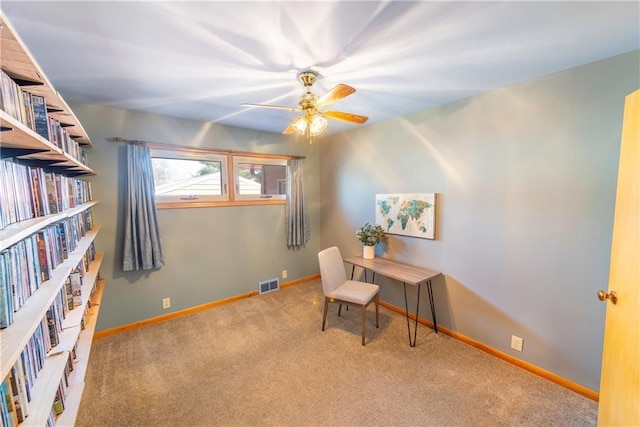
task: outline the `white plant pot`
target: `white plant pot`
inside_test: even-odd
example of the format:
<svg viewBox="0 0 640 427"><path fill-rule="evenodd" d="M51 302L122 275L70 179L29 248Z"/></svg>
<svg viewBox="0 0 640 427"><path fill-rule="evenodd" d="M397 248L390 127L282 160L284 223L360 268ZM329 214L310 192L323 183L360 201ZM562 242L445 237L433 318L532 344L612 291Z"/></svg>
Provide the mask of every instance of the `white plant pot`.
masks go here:
<svg viewBox="0 0 640 427"><path fill-rule="evenodd" d="M370 246L364 245L363 248L363 258L366 259L371 259L375 258L375 246Z"/></svg>

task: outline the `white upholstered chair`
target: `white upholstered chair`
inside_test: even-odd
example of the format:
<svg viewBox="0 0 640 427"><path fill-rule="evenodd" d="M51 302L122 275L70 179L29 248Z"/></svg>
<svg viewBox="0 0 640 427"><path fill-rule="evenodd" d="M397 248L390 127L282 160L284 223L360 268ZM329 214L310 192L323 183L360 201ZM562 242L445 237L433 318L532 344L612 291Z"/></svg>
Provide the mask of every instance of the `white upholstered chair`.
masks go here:
<svg viewBox="0 0 640 427"><path fill-rule="evenodd" d="M332 247L322 250L318 255L323 291L325 298L322 328L323 332L325 329L328 307L329 303L336 303L340 304L337 316L341 315L342 304L360 307L362 315L362 345L365 345L366 308L373 301L375 302L376 316L376 328L379 328L379 286L377 285L359 281L347 280L346 272L341 254L337 247Z"/></svg>

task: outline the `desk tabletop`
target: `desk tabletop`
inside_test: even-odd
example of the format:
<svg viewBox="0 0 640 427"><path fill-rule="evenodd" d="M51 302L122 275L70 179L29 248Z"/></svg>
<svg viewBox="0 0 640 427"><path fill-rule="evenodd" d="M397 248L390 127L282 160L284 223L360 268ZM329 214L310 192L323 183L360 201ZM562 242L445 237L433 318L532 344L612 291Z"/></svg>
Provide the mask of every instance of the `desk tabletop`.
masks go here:
<svg viewBox="0 0 640 427"><path fill-rule="evenodd" d="M366 259L361 256L357 256L344 259L344 262L370 270L387 277L406 283L414 285L421 283L441 274L440 272L382 257L376 257L372 259Z"/></svg>

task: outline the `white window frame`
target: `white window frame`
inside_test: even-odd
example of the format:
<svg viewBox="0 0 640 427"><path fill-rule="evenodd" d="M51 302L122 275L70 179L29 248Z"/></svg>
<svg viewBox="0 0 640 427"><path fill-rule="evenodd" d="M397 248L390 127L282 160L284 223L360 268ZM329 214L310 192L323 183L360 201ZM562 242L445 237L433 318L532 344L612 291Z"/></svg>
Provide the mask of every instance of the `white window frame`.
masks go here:
<svg viewBox="0 0 640 427"><path fill-rule="evenodd" d="M286 172L287 162L287 158L268 158L257 156L239 156L233 155L234 196L234 200L250 200L254 201L261 200L277 200L286 201L286 194L254 195L241 195L239 190L240 186L240 169L239 165L242 163L248 163L264 165L273 165L284 166Z"/></svg>
<svg viewBox="0 0 640 427"><path fill-rule="evenodd" d="M170 196L156 195L156 204L158 208L175 207L185 207L203 205L219 202L225 202L229 201L228 183L228 155L218 153L211 151L186 148L174 149L168 149L150 148L151 158L160 158L182 160L205 161L213 161L220 162L221 169L220 172L221 195L204 195L182 196Z"/></svg>

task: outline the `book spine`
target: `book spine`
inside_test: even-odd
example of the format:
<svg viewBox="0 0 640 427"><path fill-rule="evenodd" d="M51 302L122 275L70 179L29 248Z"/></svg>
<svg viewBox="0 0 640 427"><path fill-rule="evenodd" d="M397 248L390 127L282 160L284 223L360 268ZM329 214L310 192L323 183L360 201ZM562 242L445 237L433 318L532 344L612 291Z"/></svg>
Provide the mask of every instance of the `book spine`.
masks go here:
<svg viewBox="0 0 640 427"><path fill-rule="evenodd" d="M2 411L2 419L6 426L17 426L19 422L18 419L14 401L9 377L7 377L0 384L0 400L3 404L0 407Z"/></svg>
<svg viewBox="0 0 640 427"><path fill-rule="evenodd" d="M11 292L11 285L9 281L10 266L9 255L7 251L0 252L0 329L5 328L13 323L13 315L14 311L13 302L13 298Z"/></svg>
<svg viewBox="0 0 640 427"><path fill-rule="evenodd" d="M31 98L34 117L34 126L33 130L38 134L48 141L52 140L51 139L50 132L50 127L49 120L46 108L46 103L44 97L35 95L32 95Z"/></svg>

